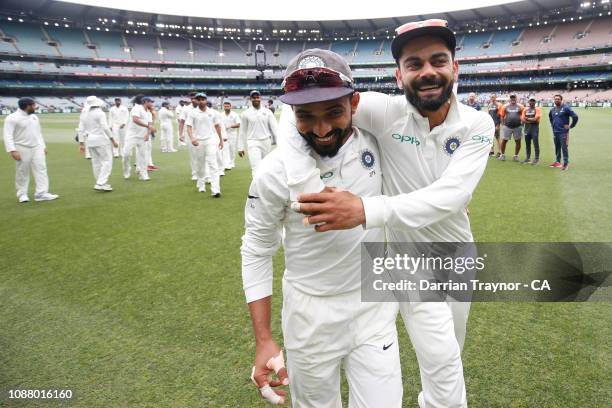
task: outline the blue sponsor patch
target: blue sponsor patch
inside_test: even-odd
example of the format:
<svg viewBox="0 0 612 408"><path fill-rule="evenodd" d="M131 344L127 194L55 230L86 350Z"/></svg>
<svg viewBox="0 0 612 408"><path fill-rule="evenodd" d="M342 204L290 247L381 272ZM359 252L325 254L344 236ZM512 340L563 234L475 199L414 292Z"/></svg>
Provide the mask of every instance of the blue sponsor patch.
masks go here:
<svg viewBox="0 0 612 408"><path fill-rule="evenodd" d="M375 162L375 157L373 153L369 150L368 149L364 149L361 153L361 163L365 169L370 169L374 166Z"/></svg>
<svg viewBox="0 0 612 408"><path fill-rule="evenodd" d="M460 142L458 138L453 137L446 139L446 140L444 144L444 150L449 156L453 154L456 149L460 146Z"/></svg>

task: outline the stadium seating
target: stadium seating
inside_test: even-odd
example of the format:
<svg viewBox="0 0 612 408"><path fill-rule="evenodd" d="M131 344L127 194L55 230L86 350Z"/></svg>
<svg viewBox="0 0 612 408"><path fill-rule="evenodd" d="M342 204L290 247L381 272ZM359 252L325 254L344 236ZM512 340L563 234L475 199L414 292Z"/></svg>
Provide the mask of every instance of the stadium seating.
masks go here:
<svg viewBox="0 0 612 408"><path fill-rule="evenodd" d="M380 58L380 50L382 46L382 40L367 40L365 41L358 41L356 50L356 54L352 61L353 63L360 62L367 62L378 61Z"/></svg>
<svg viewBox="0 0 612 408"><path fill-rule="evenodd" d="M163 57L163 61L178 62L192 62L192 55L189 53L190 47L189 41L183 38L172 38L164 36L160 36L158 39L160 45L163 52L162 59Z"/></svg>
<svg viewBox="0 0 612 408"><path fill-rule="evenodd" d="M94 51L89 49L85 46L87 41L82 31L74 29L70 29L61 27L54 27L50 26L45 28L51 40L55 41L62 56L85 58L95 58L96 56Z"/></svg>
<svg viewBox="0 0 612 408"><path fill-rule="evenodd" d="M40 25L24 23L17 23L5 21L0 21L0 28L5 36L15 39L15 45L20 53L35 55L56 56L57 54L54 48L48 45L45 38Z"/></svg>
<svg viewBox="0 0 612 408"><path fill-rule="evenodd" d="M86 31L92 43L96 46L96 52L99 58L115 60L130 60L130 54L125 52L125 47L122 36L121 34L114 32Z"/></svg>

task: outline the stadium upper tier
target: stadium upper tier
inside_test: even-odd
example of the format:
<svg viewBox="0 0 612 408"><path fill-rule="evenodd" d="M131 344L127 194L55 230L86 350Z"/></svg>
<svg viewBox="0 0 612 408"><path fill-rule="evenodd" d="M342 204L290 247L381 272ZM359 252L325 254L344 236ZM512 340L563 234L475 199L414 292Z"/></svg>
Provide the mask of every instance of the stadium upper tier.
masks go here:
<svg viewBox="0 0 612 408"><path fill-rule="evenodd" d="M208 39L201 35L193 35L184 37L114 32L47 26L32 23L1 20L0 25L0 54L24 55L118 61L142 61L178 63L238 64L251 65L255 63L255 44L264 44L268 64L285 65L297 53L304 49L315 47L330 49L342 55L352 64L365 63L391 63L390 40L386 38L340 41L261 41L249 39ZM457 35L457 58L462 59L476 59L480 57L495 57L515 55L531 55L555 52L612 47L612 17L605 17L522 29L511 29Z"/></svg>

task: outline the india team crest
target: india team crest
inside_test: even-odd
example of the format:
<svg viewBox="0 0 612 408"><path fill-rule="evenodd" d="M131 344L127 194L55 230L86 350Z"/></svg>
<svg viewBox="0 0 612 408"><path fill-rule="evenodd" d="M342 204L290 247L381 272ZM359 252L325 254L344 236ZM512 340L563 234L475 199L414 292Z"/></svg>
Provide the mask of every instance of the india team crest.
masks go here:
<svg viewBox="0 0 612 408"><path fill-rule="evenodd" d="M304 58L300 61L299 60L298 69L302 69L315 68L325 67L325 62L320 57L311 55Z"/></svg>
<svg viewBox="0 0 612 408"><path fill-rule="evenodd" d="M444 145L444 151L450 156L453 154L456 149L460 146L460 142L458 138L452 137L445 140Z"/></svg>
<svg viewBox="0 0 612 408"><path fill-rule="evenodd" d="M375 157L373 153L368 149L364 149L361 153L361 163L364 168L369 170L370 169L374 166L375 162Z"/></svg>

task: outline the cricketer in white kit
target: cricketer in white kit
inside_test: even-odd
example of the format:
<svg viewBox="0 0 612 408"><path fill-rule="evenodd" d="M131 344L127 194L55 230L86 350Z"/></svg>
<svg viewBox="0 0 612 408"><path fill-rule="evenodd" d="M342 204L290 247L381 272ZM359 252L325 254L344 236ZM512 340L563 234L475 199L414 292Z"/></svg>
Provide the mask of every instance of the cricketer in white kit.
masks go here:
<svg viewBox="0 0 612 408"><path fill-rule="evenodd" d="M224 157L224 166L226 170L235 168L235 158L237 150L237 145L238 131L240 127L240 119L239 115L231 110L232 107L231 102L227 101L223 105L224 110L223 117L223 126L225 127L228 137L228 141L227 145L224 149L225 154Z"/></svg>
<svg viewBox="0 0 612 408"><path fill-rule="evenodd" d="M108 184L108 180L111 174L113 162L112 148L118 146L107 123L106 115L101 108L105 103L94 95L87 98L88 111L83 115L78 133L81 153L85 153L85 143L90 152L93 173L96 183L94 189L100 191L112 191L112 187Z"/></svg>
<svg viewBox="0 0 612 408"><path fill-rule="evenodd" d="M244 157L245 145L248 150L248 154L253 176L255 175L258 166L262 159L272 151L272 139L278 140L277 134L278 132L276 119L271 111L261 105L260 93L255 90L250 92L250 98L252 106L242 113L241 118L240 132L237 147L239 156Z"/></svg>
<svg viewBox="0 0 612 408"><path fill-rule="evenodd" d="M173 129L173 124L174 114L169 108L170 106L168 101L163 102L158 114L160 123L160 136L161 152L177 152L174 148Z"/></svg>
<svg viewBox="0 0 612 408"><path fill-rule="evenodd" d="M383 195L362 198L348 192L336 193L327 196L328 200L319 200L316 194L300 195L301 211L315 215L307 218L311 224L326 223L315 228L319 231L363 225L365 229L386 227L388 240L394 242L473 242L466 207L484 171L494 132L494 123L488 115L458 103L452 92L453 82L457 80L458 64L454 60L455 38L451 31L433 21L410 23L399 28L392 46L399 67L395 74L407 96L394 97L375 93L363 93L360 108L354 118L354 125L373 133L379 140L383 173ZM434 407L467 406L460 354L465 338L470 303L452 302L446 303L401 303L400 308L404 322L416 351L421 371L423 394L419 399L420 406ZM302 153L306 145L294 130L282 147L295 196L298 191L320 191L325 187L320 181L313 160ZM282 117L280 130L284 133L293 127ZM326 203L327 212L309 202L314 200ZM431 316L429 323L420 321L423 314ZM430 329L436 325L441 329L437 332ZM348 221L343 226L338 223L340 219ZM446 365L454 370L441 370ZM449 337L449 328L455 336Z"/></svg>
<svg viewBox="0 0 612 408"><path fill-rule="evenodd" d="M205 170L207 167L211 178L211 192L214 197L219 197L221 192L220 187L220 175L218 170L217 151L223 147L223 140L221 130L221 123L219 117L207 105L207 98L205 93L198 93L195 97L199 104L199 108L191 109L185 123L188 135L193 146L193 152L196 162L196 172L197 180L196 185L199 192L206 192L205 177Z"/></svg>
<svg viewBox="0 0 612 408"><path fill-rule="evenodd" d="M34 100L26 97L18 100L19 109L7 116L4 122L3 137L6 150L15 161L16 165L15 185L16 189L16 194L20 203L29 202L28 194L30 171L34 177L35 183L35 201L47 201L57 199L59 195L48 193L49 181L47 173L46 158L47 151L45 142L43 138L38 117L34 113L37 107Z"/></svg>
<svg viewBox="0 0 612 408"><path fill-rule="evenodd" d="M290 384L292 407L341 408L342 404L340 392L340 369L344 368L349 386L349 407L400 407L402 403L401 371L396 326L397 302L361 302L361 243L368 241L380 242L384 240L384 230L356 228L320 234L302 224L302 216L291 210L290 192L282 152L278 148L263 159L251 185L245 209L245 232L241 249L243 282L246 299L250 309L256 340L256 354L252 377L264 398L275 404L285 402L284 392L270 388ZM291 88L296 92L285 92L283 102L293 104L298 116L298 127L315 151L311 155L326 186L360 192L364 196L377 196L381 190L380 158L377 145L372 135L351 126L351 117L359 102L359 96L353 93L351 78L350 83L322 88L313 86L304 93L304 87ZM272 259L282 242L284 248L285 264L283 287L282 329L287 358L286 373L282 368L282 353L270 334L270 301L272 293L273 270ZM285 76L289 82L298 74L303 61L301 53L289 63ZM328 51L319 58L334 59L350 77L350 69L341 57ZM273 368L279 376L278 380L270 381L266 378Z"/></svg>
<svg viewBox="0 0 612 408"><path fill-rule="evenodd" d="M146 142L150 139L150 134L153 130L151 113L147 110L152 106L153 101L150 97L140 97L135 98L135 102L130 114L130 119L127 126L126 133L126 140L122 155L123 173L124 178L127 179L131 176L131 157L133 149L136 148L136 169L139 179L145 181L150 180L147 169L147 163Z"/></svg>
<svg viewBox="0 0 612 408"><path fill-rule="evenodd" d="M113 156L118 158L123 149L125 142L125 133L129 118L129 112L126 106L122 106L120 98L115 98L113 102L116 104L109 109L109 120L114 140L118 143L118 147L113 147Z"/></svg>
<svg viewBox="0 0 612 408"><path fill-rule="evenodd" d="M190 95L191 100L191 104L185 106L181 109L181 113L179 125L179 129L180 141L184 141L186 137L189 137L186 130L185 126L185 122L189 116L190 112L194 109L198 109L198 102L195 98L196 92L192 92ZM193 150L194 145L188 140L187 144L190 162L191 174L191 180L197 180L196 167L197 165Z"/></svg>

